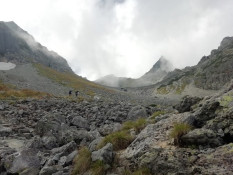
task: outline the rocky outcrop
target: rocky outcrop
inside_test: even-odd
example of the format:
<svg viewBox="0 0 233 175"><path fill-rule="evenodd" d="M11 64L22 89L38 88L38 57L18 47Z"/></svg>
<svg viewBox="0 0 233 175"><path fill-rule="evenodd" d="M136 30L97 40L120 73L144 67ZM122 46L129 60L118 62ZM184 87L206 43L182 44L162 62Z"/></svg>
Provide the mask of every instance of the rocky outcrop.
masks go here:
<svg viewBox="0 0 233 175"><path fill-rule="evenodd" d="M192 110L191 107L196 104L202 99L198 97L194 97L186 96L184 97L183 97L180 103L173 108L177 109L180 113L185 112L187 112Z"/></svg>

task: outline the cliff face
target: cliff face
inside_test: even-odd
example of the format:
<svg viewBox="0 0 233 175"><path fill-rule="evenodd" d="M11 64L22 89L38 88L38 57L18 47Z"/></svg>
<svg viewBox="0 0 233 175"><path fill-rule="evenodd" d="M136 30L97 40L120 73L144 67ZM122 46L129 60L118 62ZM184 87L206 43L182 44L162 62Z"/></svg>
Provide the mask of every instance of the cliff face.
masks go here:
<svg viewBox="0 0 233 175"><path fill-rule="evenodd" d="M72 71L67 62L67 61L56 53L48 50L48 49L37 42L35 40L32 36L22 29L16 24L13 22L0 22L0 61L9 61L17 64L22 63L39 63L52 68L59 71L64 72L72 72Z"/></svg>
<svg viewBox="0 0 233 175"><path fill-rule="evenodd" d="M222 40L222 41L218 49L213 50L209 56L203 57L196 67L196 71L194 79L195 83L196 86L205 89L209 89L218 90L233 78L233 73L232 75L233 69L233 37L227 37Z"/></svg>
<svg viewBox="0 0 233 175"><path fill-rule="evenodd" d="M185 86L193 82L195 87L206 90L219 90L233 79L233 73L232 75L233 69L233 37L225 37L222 41L218 49L213 50L209 56L204 56L199 62L196 66L188 67L184 69L180 70L177 69L167 74L162 81L157 84L159 86L159 90L163 89L164 93L168 93L172 91L171 89L173 89L179 86L183 86L182 91L184 90Z"/></svg>

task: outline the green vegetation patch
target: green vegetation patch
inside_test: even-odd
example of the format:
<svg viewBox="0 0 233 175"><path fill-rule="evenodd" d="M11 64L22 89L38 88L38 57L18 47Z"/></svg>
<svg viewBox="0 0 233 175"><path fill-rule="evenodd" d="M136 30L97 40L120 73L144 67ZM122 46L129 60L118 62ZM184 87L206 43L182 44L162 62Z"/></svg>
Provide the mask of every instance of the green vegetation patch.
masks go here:
<svg viewBox="0 0 233 175"><path fill-rule="evenodd" d="M29 97L34 98L41 98L48 97L52 96L47 93L36 91L28 89L16 89L14 86L10 85L6 85L2 83L4 82L0 81L0 99L6 99L27 98Z"/></svg>
<svg viewBox="0 0 233 175"><path fill-rule="evenodd" d="M221 98L220 105L224 107L228 107L229 103L231 103L233 101L233 97L229 95L228 96L224 96Z"/></svg>
<svg viewBox="0 0 233 175"><path fill-rule="evenodd" d="M97 162L92 163L91 168L91 175L104 175L105 173L106 166L103 161L99 160L95 161Z"/></svg>
<svg viewBox="0 0 233 175"><path fill-rule="evenodd" d="M166 86L162 86L164 87L160 87L157 89L157 93L160 94L168 94L169 92L169 91Z"/></svg>
<svg viewBox="0 0 233 175"><path fill-rule="evenodd" d="M90 169L91 165L91 153L87 147L83 147L78 151L78 155L75 158L73 164L74 165L71 175L83 174L84 173L88 170Z"/></svg>
<svg viewBox="0 0 233 175"><path fill-rule="evenodd" d="M157 116L162 115L166 113L165 111L157 111L155 112L151 115L150 119L154 120Z"/></svg>
<svg viewBox="0 0 233 175"><path fill-rule="evenodd" d="M97 147L99 149L103 147L108 143L111 143L113 146L113 148L115 151L124 149L135 139L130 135L129 131L125 130L121 130L123 131L114 132L106 136L100 143Z"/></svg>
<svg viewBox="0 0 233 175"><path fill-rule="evenodd" d="M70 87L71 88L80 90L93 97L95 94L92 88L96 88L111 92L111 90L105 88L97 84L91 82L85 79L84 79L77 75L72 73L64 72L59 72L55 70L40 64L34 64L34 66L42 76L44 76L52 80L53 81L58 83L64 86Z"/></svg>
<svg viewBox="0 0 233 175"><path fill-rule="evenodd" d="M124 123L123 124L123 128L121 129L126 130L134 129L136 131L137 135L141 130L145 128L147 123L146 124L146 119L142 118L139 119L135 121L128 121Z"/></svg>
<svg viewBox="0 0 233 175"><path fill-rule="evenodd" d="M177 94L181 94L184 90L187 84L186 82L182 82L181 85L177 86L175 93Z"/></svg>
<svg viewBox="0 0 233 175"><path fill-rule="evenodd" d="M174 144L180 146L182 145L181 141L181 137L186 134L191 130L192 130L192 128L189 124L183 123L175 123L173 128L170 134L170 137L174 139Z"/></svg>

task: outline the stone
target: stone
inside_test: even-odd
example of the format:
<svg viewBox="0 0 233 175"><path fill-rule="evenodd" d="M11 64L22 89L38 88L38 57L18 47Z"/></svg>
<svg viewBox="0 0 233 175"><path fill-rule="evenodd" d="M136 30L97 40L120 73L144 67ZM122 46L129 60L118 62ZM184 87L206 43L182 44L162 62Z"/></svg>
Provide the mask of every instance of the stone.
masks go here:
<svg viewBox="0 0 233 175"><path fill-rule="evenodd" d="M180 113L187 112L192 110L191 107L196 104L202 99L198 97L184 96L186 97L183 97L181 101L178 105L174 106L174 108L178 110Z"/></svg>
<svg viewBox="0 0 233 175"><path fill-rule="evenodd" d="M73 125L78 127L79 128L83 128L89 130L90 128L87 120L84 118L80 116L77 116L72 119L71 124L73 124Z"/></svg>
<svg viewBox="0 0 233 175"><path fill-rule="evenodd" d="M140 118L146 118L148 116L146 111L145 107L139 105L134 107L133 107L128 114L127 118L129 119L127 120L136 120Z"/></svg>
<svg viewBox="0 0 233 175"><path fill-rule="evenodd" d="M54 173L58 172L60 168L61 169L63 168L56 166L44 166L41 170L39 174L40 175L52 175Z"/></svg>
<svg viewBox="0 0 233 175"><path fill-rule="evenodd" d="M46 149L51 149L58 146L57 139L53 136L43 136L42 139L43 144Z"/></svg>
<svg viewBox="0 0 233 175"><path fill-rule="evenodd" d="M119 131L121 128L121 124L119 123L114 123L112 124L105 124L103 127L99 128L99 130L100 134L104 136L108 135L113 132Z"/></svg>
<svg viewBox="0 0 233 175"><path fill-rule="evenodd" d="M100 137L96 139L91 142L88 147L91 152L96 151L97 150L97 146L103 139L103 137Z"/></svg>
<svg viewBox="0 0 233 175"><path fill-rule="evenodd" d="M211 146L213 147L222 145L223 144L223 140L215 133L212 130L208 129L201 128L199 129L195 129L193 130L181 137L181 139L184 144L191 145L196 145Z"/></svg>
<svg viewBox="0 0 233 175"><path fill-rule="evenodd" d="M22 172L27 169L33 168L34 169L40 169L40 162L39 157L37 157L35 150L29 149L21 151L19 155L14 158L11 166L7 168L9 169L8 172L13 174L17 173Z"/></svg>
<svg viewBox="0 0 233 175"><path fill-rule="evenodd" d="M64 166L66 162L67 158L66 156L62 156L58 162L58 165Z"/></svg>
<svg viewBox="0 0 233 175"><path fill-rule="evenodd" d="M1 125L0 126L0 136L3 137L9 136L12 132L12 129L9 127L5 127Z"/></svg>
<svg viewBox="0 0 233 175"><path fill-rule="evenodd" d="M73 160L78 153L78 151L76 150L74 151L67 156L66 160L65 165L71 165L73 161Z"/></svg>
<svg viewBox="0 0 233 175"><path fill-rule="evenodd" d="M61 153L61 156L65 156L69 154L75 150L76 148L77 150L77 146L75 142L73 141L69 143L65 145L64 145L61 147L52 149L51 152L53 155L60 153Z"/></svg>
<svg viewBox="0 0 233 175"><path fill-rule="evenodd" d="M4 110L4 105L0 105L0 110Z"/></svg>
<svg viewBox="0 0 233 175"><path fill-rule="evenodd" d="M97 151L92 152L92 156L91 154L92 161L96 161L98 160L102 161L107 164L111 165L113 161L114 157L113 150L113 145L110 143L108 143L108 144L104 146L104 147Z"/></svg>

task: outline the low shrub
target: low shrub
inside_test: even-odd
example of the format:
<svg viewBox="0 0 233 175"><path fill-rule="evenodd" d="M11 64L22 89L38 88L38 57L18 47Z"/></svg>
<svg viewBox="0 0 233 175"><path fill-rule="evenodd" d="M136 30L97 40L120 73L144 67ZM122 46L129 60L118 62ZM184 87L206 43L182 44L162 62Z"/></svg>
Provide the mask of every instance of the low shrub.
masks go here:
<svg viewBox="0 0 233 175"><path fill-rule="evenodd" d="M106 136L100 143L97 147L99 149L103 147L108 143L110 143L113 145L113 149L116 151L119 150L124 149L135 139L130 135L129 131L127 131L123 130L123 131L114 132Z"/></svg>
<svg viewBox="0 0 233 175"><path fill-rule="evenodd" d="M175 123L173 128L170 134L170 137L174 139L174 144L180 146L182 145L181 138L182 136L186 134L191 130L192 130L192 128L189 124L183 123Z"/></svg>
<svg viewBox="0 0 233 175"><path fill-rule="evenodd" d="M73 169L71 174L73 175L82 174L88 170L90 169L91 163L91 153L87 147L83 147L78 151L78 155L75 158L73 163L74 165Z"/></svg>

